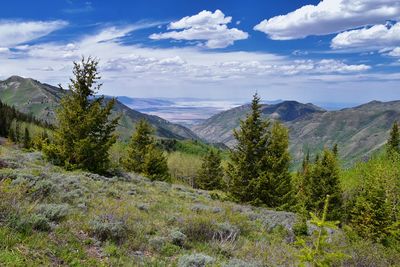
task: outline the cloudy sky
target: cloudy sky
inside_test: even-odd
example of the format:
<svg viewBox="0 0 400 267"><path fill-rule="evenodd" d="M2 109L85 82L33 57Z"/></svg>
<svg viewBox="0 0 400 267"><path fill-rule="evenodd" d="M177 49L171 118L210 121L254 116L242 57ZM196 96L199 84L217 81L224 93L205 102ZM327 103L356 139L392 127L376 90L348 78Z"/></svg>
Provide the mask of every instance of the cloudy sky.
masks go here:
<svg viewBox="0 0 400 267"><path fill-rule="evenodd" d="M81 1L75 0L58 0L20 1L16 0L3 2L0 17L0 80L13 75L31 77L50 84L66 84L71 74L72 62L84 55L99 58L104 86L101 93L111 95L122 95L134 97L185 97L227 99L248 99L257 90L265 100L292 99L307 102L322 102L359 103L371 100L387 100L400 99L400 0L327 0L322 1L288 0L271 1L259 0L246 1L238 0L112 0Z"/></svg>

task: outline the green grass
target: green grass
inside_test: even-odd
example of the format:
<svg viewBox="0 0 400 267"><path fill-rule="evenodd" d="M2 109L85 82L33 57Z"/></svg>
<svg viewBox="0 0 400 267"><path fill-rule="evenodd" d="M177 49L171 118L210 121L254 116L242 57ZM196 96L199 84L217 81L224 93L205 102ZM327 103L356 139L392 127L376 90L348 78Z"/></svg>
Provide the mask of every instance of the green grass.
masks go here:
<svg viewBox="0 0 400 267"><path fill-rule="evenodd" d="M2 147L0 159L11 167L0 169L0 266L55 266L59 265L78 266L183 266L183 259L195 260L198 253L207 255L213 259L211 266L222 266L234 259L261 266L297 266L298 247L287 241L293 233L281 226L288 220L294 222L294 214L277 212L272 213L262 208L243 206L227 201L214 200L210 192L192 189L188 186L151 181L138 175L106 177L78 171L68 172L47 163L38 152L28 153L8 147ZM9 222L11 217L16 223L40 214L39 207L43 204L61 204L68 205L67 217L46 216L51 228L44 231L33 229L29 224L22 230ZM333 239L339 250L356 254L368 249L374 257L370 260L378 266L383 258L386 262L394 262L400 259L393 252L370 244L349 245L347 238L339 235ZM196 159L180 152L173 152L177 163L186 158L193 167ZM229 233L235 233L234 238L229 239ZM278 227L271 228L276 223Z"/></svg>

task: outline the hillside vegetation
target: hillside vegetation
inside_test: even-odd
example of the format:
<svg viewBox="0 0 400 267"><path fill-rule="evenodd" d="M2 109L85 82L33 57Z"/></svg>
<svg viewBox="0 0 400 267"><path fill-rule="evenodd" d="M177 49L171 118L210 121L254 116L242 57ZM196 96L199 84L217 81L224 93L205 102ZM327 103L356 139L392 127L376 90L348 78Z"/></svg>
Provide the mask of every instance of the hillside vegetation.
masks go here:
<svg viewBox="0 0 400 267"><path fill-rule="evenodd" d="M284 123L289 129L290 137L290 150L295 165L298 166L304 154L308 151L313 155L320 151L326 146L330 147L337 143L340 148L340 156L346 166L371 155L382 147L386 141L390 127L396 120L400 120L400 101L386 102L375 101L354 108L350 108L337 111L326 111L311 104L304 104L293 101L286 101L278 104L262 106L262 113L265 118L278 119ZM191 129L202 138L213 143L221 142L233 148L235 141L232 131L238 128L240 120L245 118L250 111L250 105L244 105L215 115L201 124L195 126Z"/></svg>
<svg viewBox="0 0 400 267"><path fill-rule="evenodd" d="M0 265L11 266L108 266L206 266L201 264L195 265L188 265L187 262L208 262L210 266L297 266L299 247L293 243L296 218L294 213L280 212L222 201L224 194L193 189L189 187L161 182L153 182L139 175L120 173L111 178L81 171L69 172L51 165L37 152L29 153L10 147L2 147L0 159L3 167L0 171ZM342 266L396 266L400 259L397 253L377 244L357 238L350 232L338 231L333 236L332 248L350 256L340 261ZM356 183L357 178L351 175Z"/></svg>

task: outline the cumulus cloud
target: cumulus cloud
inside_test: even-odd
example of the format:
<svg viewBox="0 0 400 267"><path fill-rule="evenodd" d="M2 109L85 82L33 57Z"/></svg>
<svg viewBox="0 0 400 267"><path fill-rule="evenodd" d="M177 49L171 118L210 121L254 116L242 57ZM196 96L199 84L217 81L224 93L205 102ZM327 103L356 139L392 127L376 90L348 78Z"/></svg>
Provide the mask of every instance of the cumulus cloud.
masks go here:
<svg viewBox="0 0 400 267"><path fill-rule="evenodd" d="M396 0L325 0L316 5L306 5L288 14L274 17L263 21L254 27L255 30L263 32L268 35L271 39L278 40L283 40L298 39L313 35L325 35L335 33L364 26L382 23L387 20L400 18L400 1Z"/></svg>
<svg viewBox="0 0 400 267"><path fill-rule="evenodd" d="M155 40L168 39L192 41L205 41L205 46L209 48L224 48L228 46L233 45L235 41L240 40L248 39L248 34L236 28L228 28L227 24L231 23L232 17L225 16L223 12L217 9L214 13L204 10L197 14L197 15L185 17L178 21L172 22L169 24L168 29L173 31L162 33L153 34L148 38Z"/></svg>
<svg viewBox="0 0 400 267"><path fill-rule="evenodd" d="M263 52L205 50L196 47L152 48L141 45L128 45L120 41L131 34L136 25L127 25L118 27L108 27L64 43L60 42L42 42L35 44L16 46L4 54L0 53L0 79L4 79L12 75L20 75L26 77L31 77L50 84L63 84L65 88L71 74L73 60L79 60L82 55L91 55L100 59L100 69L104 85L101 93L109 95L120 95L150 97L163 97L186 96L201 97L208 96L226 98L226 96L239 97L250 97L255 89L268 90L268 96L272 97L271 90L278 92L279 97L286 98L280 94L284 90L288 90L287 98L293 98L298 88L325 88L325 80L332 84L336 79L341 82L350 81L361 75L370 75L370 66L344 61L328 59L322 60L293 60L289 57ZM307 85L316 79L323 81L316 84ZM381 73L379 77L386 77Z"/></svg>
<svg viewBox="0 0 400 267"><path fill-rule="evenodd" d="M393 25L388 24L386 25L381 24L379 25L375 25L371 27L354 30L343 32L339 34L333 39L331 43L331 47L335 49L350 48L358 48L371 50L375 50L381 48L390 47L394 47L400 45L400 23L397 23Z"/></svg>
<svg viewBox="0 0 400 267"><path fill-rule="evenodd" d="M39 38L47 35L52 32L60 29L66 26L68 23L64 21L57 20L55 21L0 21L0 47L12 47L16 45L25 43Z"/></svg>
<svg viewBox="0 0 400 267"><path fill-rule="evenodd" d="M395 48L387 54L390 56L395 57L400 57L400 47L397 47Z"/></svg>

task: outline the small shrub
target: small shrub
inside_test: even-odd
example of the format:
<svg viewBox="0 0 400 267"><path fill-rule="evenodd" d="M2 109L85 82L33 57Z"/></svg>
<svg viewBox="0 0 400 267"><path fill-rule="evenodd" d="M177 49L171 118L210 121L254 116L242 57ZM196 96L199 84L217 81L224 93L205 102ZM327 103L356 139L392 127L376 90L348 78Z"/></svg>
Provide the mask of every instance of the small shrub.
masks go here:
<svg viewBox="0 0 400 267"><path fill-rule="evenodd" d="M161 251L162 256L171 257L176 254L179 253L180 249L180 247L170 243L166 243L163 247Z"/></svg>
<svg viewBox="0 0 400 267"><path fill-rule="evenodd" d="M33 188L32 189L32 194L34 198L44 198L50 196L50 194L54 192L56 187L56 186L52 181L46 180L42 180L38 182L37 182Z"/></svg>
<svg viewBox="0 0 400 267"><path fill-rule="evenodd" d="M201 204L196 204L192 206L191 210L198 213L203 212L210 211L211 209L211 207Z"/></svg>
<svg viewBox="0 0 400 267"><path fill-rule="evenodd" d="M192 217L184 221L182 228L183 233L187 236L189 240L194 241L207 241L212 239L215 233L215 224L209 217L195 216L197 217Z"/></svg>
<svg viewBox="0 0 400 267"><path fill-rule="evenodd" d="M29 233L33 230L44 231L49 231L51 228L48 220L45 216L38 214L34 214L30 216L24 215L20 216L16 215L11 216L8 221L9 225L11 226L18 231L22 233Z"/></svg>
<svg viewBox="0 0 400 267"><path fill-rule="evenodd" d="M177 230L175 230L171 232L170 235L171 242L175 245L182 247L184 244L187 238L186 235L181 232Z"/></svg>
<svg viewBox="0 0 400 267"><path fill-rule="evenodd" d="M216 225L215 234L214 232L213 239L223 242L231 242L235 241L238 237L240 233L240 229L237 227L226 222L225 223L221 223Z"/></svg>
<svg viewBox="0 0 400 267"><path fill-rule="evenodd" d="M156 236L149 239L149 243L150 247L156 251L161 251L161 250L165 244L166 243L166 239L163 237Z"/></svg>
<svg viewBox="0 0 400 267"><path fill-rule="evenodd" d="M74 190L67 192L61 196L63 201L71 203L76 202L80 202L80 201L84 195L84 192L80 189L74 189Z"/></svg>
<svg viewBox="0 0 400 267"><path fill-rule="evenodd" d="M181 257L180 258L178 262L178 267L201 267L210 266L210 264L214 263L214 258L211 257L207 255L201 254L192 254L188 255L184 255Z"/></svg>
<svg viewBox="0 0 400 267"><path fill-rule="evenodd" d="M49 220L54 222L58 222L60 221L68 215L69 211L69 205L65 204L43 204L38 206L37 210L39 214L43 215L45 217Z"/></svg>
<svg viewBox="0 0 400 267"><path fill-rule="evenodd" d="M90 222L90 230L91 234L101 241L109 240L114 241L118 243L125 239L127 235L127 228L125 223L123 220L115 218L113 215L102 215L95 219Z"/></svg>

